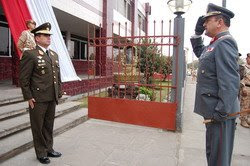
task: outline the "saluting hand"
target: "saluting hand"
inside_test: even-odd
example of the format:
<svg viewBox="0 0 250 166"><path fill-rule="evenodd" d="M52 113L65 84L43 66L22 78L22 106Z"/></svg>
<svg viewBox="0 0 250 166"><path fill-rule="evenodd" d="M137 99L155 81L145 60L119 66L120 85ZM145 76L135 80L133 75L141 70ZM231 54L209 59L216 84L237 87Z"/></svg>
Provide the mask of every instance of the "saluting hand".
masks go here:
<svg viewBox="0 0 250 166"><path fill-rule="evenodd" d="M205 29L205 27L203 25L205 21L204 16L200 16L197 21L195 28L195 34L198 35L202 35Z"/></svg>
<svg viewBox="0 0 250 166"><path fill-rule="evenodd" d="M29 105L31 108L32 110L34 107L34 103L36 102L34 98L33 98L29 100L28 101Z"/></svg>

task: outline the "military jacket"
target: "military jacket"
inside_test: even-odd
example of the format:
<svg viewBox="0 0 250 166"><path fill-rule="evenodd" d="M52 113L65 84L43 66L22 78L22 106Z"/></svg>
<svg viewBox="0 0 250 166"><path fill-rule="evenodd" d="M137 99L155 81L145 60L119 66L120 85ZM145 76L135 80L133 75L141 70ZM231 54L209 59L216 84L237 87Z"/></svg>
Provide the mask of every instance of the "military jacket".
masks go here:
<svg viewBox="0 0 250 166"><path fill-rule="evenodd" d="M17 45L17 46L23 53L26 50L30 50L35 48L36 46L35 40L34 38L34 34L29 31L30 30L26 30L22 32L19 38Z"/></svg>
<svg viewBox="0 0 250 166"><path fill-rule="evenodd" d="M53 50L49 50L49 56L38 46L36 46L36 49L24 51L23 55L20 61L20 75L19 79L24 99L27 100L34 98L38 102L43 102L55 100L57 101L62 96L61 87L60 69L59 65L58 56Z"/></svg>
<svg viewBox="0 0 250 166"><path fill-rule="evenodd" d="M214 112L217 111L222 114L228 114L236 112L240 110L238 95L240 84L240 77L238 72L239 66L237 62L238 58L238 50L236 42L228 31L218 34L215 39L218 39L211 44L207 46L203 46L203 41L201 37L197 38L191 38L191 43L195 54L199 59L197 78L196 92L195 105L194 112L208 119L212 118Z"/></svg>

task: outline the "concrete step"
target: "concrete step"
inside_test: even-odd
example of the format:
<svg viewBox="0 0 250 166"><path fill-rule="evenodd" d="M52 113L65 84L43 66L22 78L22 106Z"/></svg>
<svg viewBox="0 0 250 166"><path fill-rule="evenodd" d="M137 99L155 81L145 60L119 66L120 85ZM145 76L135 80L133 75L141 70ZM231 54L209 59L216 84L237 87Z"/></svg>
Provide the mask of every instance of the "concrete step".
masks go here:
<svg viewBox="0 0 250 166"><path fill-rule="evenodd" d="M21 95L13 97L2 99L0 101L0 106L9 105L7 104L12 104L24 101L23 96Z"/></svg>
<svg viewBox="0 0 250 166"><path fill-rule="evenodd" d="M9 136L17 132L19 132L26 129L30 127L30 125L29 114L25 114L23 115L2 121L0 121L0 140L5 137ZM56 108L56 112L55 116L58 117L74 111L80 108L81 107L81 103L79 102L69 102L71 101L64 103L57 106Z"/></svg>
<svg viewBox="0 0 250 166"><path fill-rule="evenodd" d="M24 130L8 137L4 138L0 140L0 164L8 159L17 155L33 147L32 134L30 129L26 130ZM68 114L63 115L65 116L60 116L55 119L54 130L54 136L56 136L80 124L84 122L88 119L87 114L87 109L85 108L81 108L77 110Z"/></svg>
<svg viewBox="0 0 250 166"><path fill-rule="evenodd" d="M15 103L9 103L5 105L0 105L0 121L8 119L25 114L28 112L28 105L27 101L20 100L19 102ZM59 98L59 104L63 103L69 100L70 96L68 96L64 95L60 100Z"/></svg>
<svg viewBox="0 0 250 166"><path fill-rule="evenodd" d="M28 105L29 104L25 101L17 103L5 105L0 107L0 121L11 118L27 113Z"/></svg>

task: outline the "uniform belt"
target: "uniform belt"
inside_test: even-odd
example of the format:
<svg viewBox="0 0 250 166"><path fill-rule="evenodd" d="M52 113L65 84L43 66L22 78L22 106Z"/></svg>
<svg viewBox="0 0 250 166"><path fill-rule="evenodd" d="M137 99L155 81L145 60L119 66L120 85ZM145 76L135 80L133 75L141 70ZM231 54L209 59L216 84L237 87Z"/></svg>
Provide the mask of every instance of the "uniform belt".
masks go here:
<svg viewBox="0 0 250 166"><path fill-rule="evenodd" d="M245 86L250 87L250 85L246 84L245 85Z"/></svg>

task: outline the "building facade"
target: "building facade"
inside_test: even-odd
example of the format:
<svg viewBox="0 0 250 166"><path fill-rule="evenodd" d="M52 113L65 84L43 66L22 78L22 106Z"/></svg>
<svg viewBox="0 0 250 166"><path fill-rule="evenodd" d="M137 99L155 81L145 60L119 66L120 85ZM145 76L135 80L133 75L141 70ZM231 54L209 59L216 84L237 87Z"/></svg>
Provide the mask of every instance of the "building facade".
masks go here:
<svg viewBox="0 0 250 166"><path fill-rule="evenodd" d="M95 36L110 37L114 35L123 36L132 36L147 35L147 24L148 16L150 13L150 7L148 3L144 4L139 0L51 0L52 6L64 40L76 72L79 77L83 79L81 81L65 82L63 86L64 90L69 94L72 95L86 92L92 89L86 88L98 81L102 78L85 79L87 74L89 74L88 67L90 63L96 64L101 63L97 61L101 59L103 65L100 71L100 65L96 65L96 71L95 75L105 75L110 74L110 67L106 60L109 55L109 52L107 48L102 48L105 50L100 50L99 52L88 47L88 35L90 34L89 27L95 27ZM18 60L15 49L15 44L12 39L11 34L5 14L5 13L0 3L0 81L11 80L13 84L18 85ZM100 56L103 58L92 58L94 51L96 56Z"/></svg>

